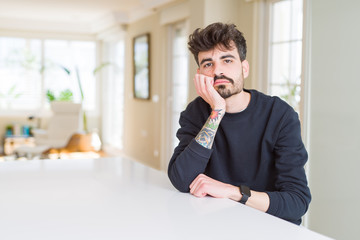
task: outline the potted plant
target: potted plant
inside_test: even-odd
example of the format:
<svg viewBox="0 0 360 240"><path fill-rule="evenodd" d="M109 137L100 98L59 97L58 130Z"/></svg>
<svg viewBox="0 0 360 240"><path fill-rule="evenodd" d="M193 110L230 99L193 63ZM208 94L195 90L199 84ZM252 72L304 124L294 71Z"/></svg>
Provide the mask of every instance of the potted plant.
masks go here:
<svg viewBox="0 0 360 240"><path fill-rule="evenodd" d="M76 78L77 80L81 98L81 104L83 104L84 100L84 94L80 77L79 71L77 67L75 67ZM103 63L96 67L93 71L93 75L95 75L99 72L104 68L110 65L110 63L106 62L107 63ZM83 111L83 129L85 133L90 132L88 131L87 118L86 112L84 109ZM67 68L63 66L59 66L67 73L67 75L71 76L71 71Z"/></svg>
<svg viewBox="0 0 360 240"><path fill-rule="evenodd" d="M72 136L69 141L65 148L69 151L74 152L79 151L83 152L95 150L95 151L99 151L101 147L101 142L100 138L96 129L89 132L86 112L87 111L83 110L83 133L77 133ZM81 82L79 71L77 67L75 67L75 72L81 98L81 104L83 104L85 98ZM96 67L93 71L94 76L95 75L111 63L103 63ZM66 72L69 77L71 76L71 72L67 67L61 66L62 69Z"/></svg>
<svg viewBox="0 0 360 240"><path fill-rule="evenodd" d="M53 91L49 90L48 89L46 95L48 100L50 103L54 101L59 101L72 102L73 100L73 94L71 90L70 89L66 89L62 91L61 91L58 97L56 97Z"/></svg>

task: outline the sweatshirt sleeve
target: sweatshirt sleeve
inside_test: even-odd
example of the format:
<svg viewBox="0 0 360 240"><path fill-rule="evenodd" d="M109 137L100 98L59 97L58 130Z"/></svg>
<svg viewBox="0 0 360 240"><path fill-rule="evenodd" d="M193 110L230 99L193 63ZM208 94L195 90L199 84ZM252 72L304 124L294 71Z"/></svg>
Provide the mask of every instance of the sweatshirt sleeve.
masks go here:
<svg viewBox="0 0 360 240"><path fill-rule="evenodd" d="M195 141L195 138L201 129L204 123L199 119L199 115L195 115L192 117L189 116L189 112L186 111L181 114L179 122L181 126L177 133L177 138L180 140L179 145L175 148L174 153L169 163L168 170L168 175L170 180L176 189L182 192L189 192L189 186L194 179L201 173L204 173L209 160L213 150L212 149L208 149L202 146Z"/></svg>
<svg viewBox="0 0 360 240"><path fill-rule="evenodd" d="M304 166L308 158L307 152L301 138L300 124L297 113L291 109L284 117L284 120L280 122L279 133L274 147L275 167L278 174L276 179L275 188L278 191L268 192L267 193L270 199L270 205L267 211L270 214L279 217L297 224L301 224L301 218L307 211L311 198L310 191L308 187Z"/></svg>

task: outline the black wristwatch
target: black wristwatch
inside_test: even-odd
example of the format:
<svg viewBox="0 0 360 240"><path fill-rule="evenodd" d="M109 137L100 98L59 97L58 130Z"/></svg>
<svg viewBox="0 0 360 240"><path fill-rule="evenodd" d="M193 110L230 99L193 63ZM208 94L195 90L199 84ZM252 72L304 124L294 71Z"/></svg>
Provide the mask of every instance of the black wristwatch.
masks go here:
<svg viewBox="0 0 360 240"><path fill-rule="evenodd" d="M250 188L249 187L244 185L240 185L239 188L240 192L242 195L242 197L239 202L243 204L245 204L250 196L251 196Z"/></svg>

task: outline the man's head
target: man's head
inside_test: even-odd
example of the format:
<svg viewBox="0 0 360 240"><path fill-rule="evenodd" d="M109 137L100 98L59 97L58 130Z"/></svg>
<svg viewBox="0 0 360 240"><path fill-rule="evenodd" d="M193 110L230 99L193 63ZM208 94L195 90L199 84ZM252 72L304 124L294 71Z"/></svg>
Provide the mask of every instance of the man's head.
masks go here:
<svg viewBox="0 0 360 240"><path fill-rule="evenodd" d="M210 25L203 29L198 28L189 36L189 40L188 45L189 49L192 53L199 67L199 63L198 56L199 52L207 51L213 49L218 46L223 47L228 50L232 49L234 46L234 43L238 51L241 61L244 61L246 58L246 54L247 50L246 41L242 33L238 30L234 24L214 23Z"/></svg>
<svg viewBox="0 0 360 240"><path fill-rule="evenodd" d="M242 92L244 84L244 79L249 75L249 65L246 59L246 42L241 32L236 29L235 25L231 24L215 23L201 30L197 28L191 36L190 34L188 46L190 50L194 55L196 61L199 67L197 73L213 78L213 85L221 97L225 98L225 99Z"/></svg>

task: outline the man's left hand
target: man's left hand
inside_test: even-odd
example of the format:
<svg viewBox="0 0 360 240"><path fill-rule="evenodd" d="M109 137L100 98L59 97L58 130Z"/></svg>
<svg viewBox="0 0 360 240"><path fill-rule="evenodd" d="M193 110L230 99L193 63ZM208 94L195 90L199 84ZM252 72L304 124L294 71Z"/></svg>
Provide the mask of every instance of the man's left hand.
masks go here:
<svg viewBox="0 0 360 240"><path fill-rule="evenodd" d="M197 197L203 197L207 195L209 195L213 197L220 198L240 199L241 195L238 188L229 184L224 183L216 180L209 177L204 174L199 174L193 181L190 185L189 187L190 189L190 193Z"/></svg>
<svg viewBox="0 0 360 240"><path fill-rule="evenodd" d="M239 187L224 183L216 180L209 177L204 174L199 174L193 181L190 185L190 193L197 197L204 197L208 195L218 198L227 198L231 199L235 201L239 201L243 195L240 194ZM246 205L254 208L264 212L268 210L270 203L270 199L268 194L264 192L259 192L251 190L251 196L246 203Z"/></svg>

